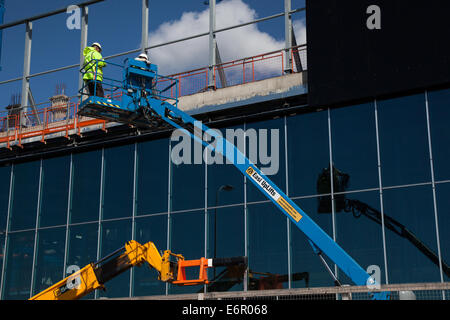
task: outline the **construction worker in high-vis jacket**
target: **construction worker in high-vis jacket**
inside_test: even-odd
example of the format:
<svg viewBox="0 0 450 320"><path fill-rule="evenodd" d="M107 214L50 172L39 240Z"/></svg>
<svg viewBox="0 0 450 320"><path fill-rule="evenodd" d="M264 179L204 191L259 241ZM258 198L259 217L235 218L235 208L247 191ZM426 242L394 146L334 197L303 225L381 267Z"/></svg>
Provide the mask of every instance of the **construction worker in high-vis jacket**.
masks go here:
<svg viewBox="0 0 450 320"><path fill-rule="evenodd" d="M88 89L90 96L104 97L104 93L102 85L103 77L103 69L106 65L103 58L101 54L102 48L100 44L95 41L91 46L87 47L83 50L84 60L84 73L83 79Z"/></svg>

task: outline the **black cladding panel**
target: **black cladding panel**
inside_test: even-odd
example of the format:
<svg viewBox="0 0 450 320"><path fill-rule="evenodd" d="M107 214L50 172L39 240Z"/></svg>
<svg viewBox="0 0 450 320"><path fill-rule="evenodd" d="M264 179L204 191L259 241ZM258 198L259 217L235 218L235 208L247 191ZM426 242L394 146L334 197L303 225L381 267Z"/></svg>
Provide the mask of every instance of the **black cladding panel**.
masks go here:
<svg viewBox="0 0 450 320"><path fill-rule="evenodd" d="M406 0L306 0L307 22L307 36L309 105L314 106L339 104L379 97L419 89L432 87L450 83L450 0L410 1Z"/></svg>

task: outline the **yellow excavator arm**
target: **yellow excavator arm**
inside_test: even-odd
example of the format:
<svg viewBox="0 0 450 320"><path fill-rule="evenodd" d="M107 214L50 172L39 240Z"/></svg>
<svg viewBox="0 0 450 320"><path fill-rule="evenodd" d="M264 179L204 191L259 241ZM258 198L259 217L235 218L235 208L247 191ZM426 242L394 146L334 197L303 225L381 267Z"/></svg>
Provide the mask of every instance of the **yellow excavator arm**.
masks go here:
<svg viewBox="0 0 450 320"><path fill-rule="evenodd" d="M158 279L166 282L174 280L174 272L176 263L170 262L170 257L173 256L180 260L184 260L184 256L173 254L167 249L162 257L152 241L142 245L133 240L126 243L124 247L95 263L91 263L78 271L74 273L43 291L30 298L30 300L70 300L79 299L97 289L104 289L104 284L111 279L116 276L135 266L140 266L145 263L147 263L158 272Z"/></svg>
<svg viewBox="0 0 450 320"><path fill-rule="evenodd" d="M171 283L182 286L187 285L192 285L205 284L209 283L206 271L206 269L211 267L241 264L247 265L247 257L242 257L211 259L201 258L197 260L185 260L184 256L180 254L174 254L168 249L161 255L152 241L143 245L133 240L126 243L124 247L119 249L98 261L90 264L79 270L62 280L30 298L29 300L72 300L79 299L98 289L105 289L105 283L120 274L135 266L139 266L147 264L158 272L158 280ZM185 267L199 267L198 279L186 279Z"/></svg>

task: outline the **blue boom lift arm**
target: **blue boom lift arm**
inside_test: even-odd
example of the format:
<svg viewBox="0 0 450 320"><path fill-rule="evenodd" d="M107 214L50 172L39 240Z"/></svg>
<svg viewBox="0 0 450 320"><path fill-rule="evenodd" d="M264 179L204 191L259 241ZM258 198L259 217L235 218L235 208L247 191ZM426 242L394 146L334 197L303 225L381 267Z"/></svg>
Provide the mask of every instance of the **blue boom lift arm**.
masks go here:
<svg viewBox="0 0 450 320"><path fill-rule="evenodd" d="M368 286L373 289L378 286L374 279L300 208L261 171L231 143L216 132L178 108L177 80L171 78L158 75L157 66L140 61L127 59L123 67L122 94L121 101L102 97L90 96L81 102L79 114L97 118L130 124L137 126L151 126L167 124L182 131L186 134L212 151L220 153L257 187L284 215L307 236L312 247L325 264L322 253L330 259L358 286ZM378 290L372 290L371 297L377 300L385 300L389 298L389 293ZM173 90L175 98L164 95L169 89ZM331 270L327 268L337 284L339 283ZM205 136L213 138L215 143L207 143L213 139L204 139ZM102 85L109 85L105 81Z"/></svg>

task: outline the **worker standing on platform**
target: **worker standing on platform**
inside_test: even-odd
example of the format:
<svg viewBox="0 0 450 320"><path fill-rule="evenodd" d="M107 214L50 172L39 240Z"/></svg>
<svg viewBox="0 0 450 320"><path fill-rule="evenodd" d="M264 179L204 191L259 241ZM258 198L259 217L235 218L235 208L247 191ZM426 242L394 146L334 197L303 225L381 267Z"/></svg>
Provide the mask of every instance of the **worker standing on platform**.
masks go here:
<svg viewBox="0 0 450 320"><path fill-rule="evenodd" d="M103 69L106 65L103 58L101 54L102 48L100 44L95 41L90 47L86 47L83 52L84 58L84 69L85 73L83 79L88 88L89 94L91 96L104 97L104 91L102 86L103 76Z"/></svg>

